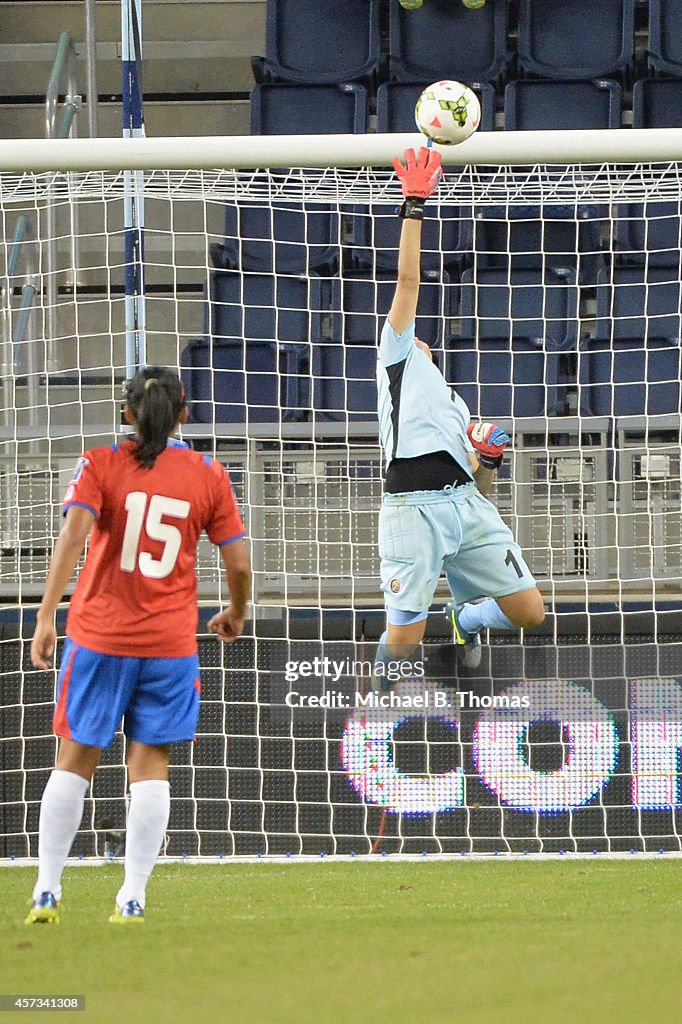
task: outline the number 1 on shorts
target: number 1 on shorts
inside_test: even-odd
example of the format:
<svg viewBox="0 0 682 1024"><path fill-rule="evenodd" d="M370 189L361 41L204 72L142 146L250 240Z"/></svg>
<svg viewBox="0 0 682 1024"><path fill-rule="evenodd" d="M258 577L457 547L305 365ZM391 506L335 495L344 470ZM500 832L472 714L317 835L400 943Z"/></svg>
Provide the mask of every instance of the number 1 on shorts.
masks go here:
<svg viewBox="0 0 682 1024"><path fill-rule="evenodd" d="M518 562L514 554L511 549L508 549L507 554L505 561L506 566L513 565L514 568L518 577L521 578L524 576L523 571Z"/></svg>

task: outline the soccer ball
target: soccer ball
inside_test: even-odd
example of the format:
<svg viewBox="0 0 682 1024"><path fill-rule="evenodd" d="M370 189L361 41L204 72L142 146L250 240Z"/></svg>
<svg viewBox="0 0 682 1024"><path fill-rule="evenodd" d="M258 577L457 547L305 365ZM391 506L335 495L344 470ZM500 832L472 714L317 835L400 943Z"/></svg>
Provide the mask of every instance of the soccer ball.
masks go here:
<svg viewBox="0 0 682 1024"><path fill-rule="evenodd" d="M481 113L478 99L472 90L459 82L444 80L428 86L422 93L417 102L415 109L415 121L420 131L430 139L439 144L458 144L469 138L479 125Z"/></svg>

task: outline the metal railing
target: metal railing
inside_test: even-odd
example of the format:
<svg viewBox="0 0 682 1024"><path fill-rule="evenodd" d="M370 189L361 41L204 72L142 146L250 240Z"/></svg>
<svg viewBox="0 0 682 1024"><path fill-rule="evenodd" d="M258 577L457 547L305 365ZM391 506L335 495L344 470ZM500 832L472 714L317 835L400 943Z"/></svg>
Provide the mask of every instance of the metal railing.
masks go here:
<svg viewBox="0 0 682 1024"><path fill-rule="evenodd" d="M45 117L46 139L57 138L62 139L76 135L76 116L82 105L82 97L77 93L76 70L76 49L74 41L69 32L63 31L60 36L50 78L47 89L45 104ZM67 88L61 121L57 124L59 89L65 69Z"/></svg>
<svg viewBox="0 0 682 1024"><path fill-rule="evenodd" d="M96 0L85 0L86 64L87 104L88 125L90 138L96 138L98 134L98 93L96 73L97 52L96 33Z"/></svg>
<svg viewBox="0 0 682 1024"><path fill-rule="evenodd" d="M16 394L17 379L25 376L29 434L33 434L39 422L40 380L42 373L58 369L57 349L58 329L58 256L56 213L53 189L48 188L43 217L43 230L37 236L25 213L18 217L12 241L8 246L5 278L0 281L0 368L5 390L1 419L3 429L18 430ZM77 50L70 32L64 31L59 38L45 97L45 134L47 139L77 138L77 116L82 107L82 98L78 91L76 75ZM85 0L86 51L89 135L94 138L98 135L96 67L95 0ZM45 345L31 328L31 320L36 294L42 291L41 270L45 273L46 320ZM70 271L75 285L79 267L78 236L78 208L75 204L71 212L71 250ZM13 312L13 298L20 261L24 266L19 309ZM45 241L44 265L39 267L38 236ZM64 101L60 105L60 87L65 84Z"/></svg>
<svg viewBox="0 0 682 1024"><path fill-rule="evenodd" d="M64 31L60 36L45 99L45 130L47 139L77 138L77 116L82 106L82 96L77 92L76 69L76 48L71 33ZM49 190L45 218L46 321L47 337L46 367L48 374L59 368L56 351L58 286L57 271L56 208ZM78 207L74 206L72 217L71 246L71 263L75 280L79 265L78 242ZM66 74L66 90L61 118L58 123L59 97L60 84Z"/></svg>
<svg viewBox="0 0 682 1024"><path fill-rule="evenodd" d="M7 261L7 284L0 289L3 321L2 365L1 369L6 391L4 406L5 419L15 416L16 406L15 384L17 376L25 374L27 378L27 395L29 410L29 426L37 422L39 397L39 379L42 368L40 364L38 339L31 336L30 324L35 296L39 292L38 246L26 215L21 215L17 221ZM13 279L22 258L25 270L21 288L21 301L17 316L12 318Z"/></svg>

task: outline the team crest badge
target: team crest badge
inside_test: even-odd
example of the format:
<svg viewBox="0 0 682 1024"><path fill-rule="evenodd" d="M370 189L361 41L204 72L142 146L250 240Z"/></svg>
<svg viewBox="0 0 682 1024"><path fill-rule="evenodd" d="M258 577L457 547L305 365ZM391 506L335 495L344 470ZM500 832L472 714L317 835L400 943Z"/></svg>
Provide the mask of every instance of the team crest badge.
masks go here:
<svg viewBox="0 0 682 1024"><path fill-rule="evenodd" d="M392 593L398 593L401 588L401 584L399 580L394 578L390 583L390 589Z"/></svg>

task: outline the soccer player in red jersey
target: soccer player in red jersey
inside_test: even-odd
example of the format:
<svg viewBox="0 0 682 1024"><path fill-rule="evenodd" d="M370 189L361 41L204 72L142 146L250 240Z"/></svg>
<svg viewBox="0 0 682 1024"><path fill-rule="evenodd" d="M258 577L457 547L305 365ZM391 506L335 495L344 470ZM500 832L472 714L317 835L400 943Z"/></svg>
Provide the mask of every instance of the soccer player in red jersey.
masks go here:
<svg viewBox="0 0 682 1024"><path fill-rule="evenodd" d="M127 825L124 882L117 896L111 923L143 922L146 885L162 845L170 814L169 744L194 739L198 717L200 684L196 637L198 621L195 567L196 549L202 530L221 549L232 602L208 622L208 629L228 644L238 638L243 628L251 576L242 522L228 473L218 462L193 450L172 435L188 419L183 387L176 373L157 367L142 370L129 382L125 418L135 431L134 438L85 452L78 460L63 505L64 522L54 550L30 652L34 667L49 670L56 640L55 613L90 535L89 550L70 603L53 725L60 742L56 764L42 795L39 828L39 869L27 923L58 923L62 871L82 817L85 795L103 749L110 746L123 718L126 739L130 800Z"/></svg>

